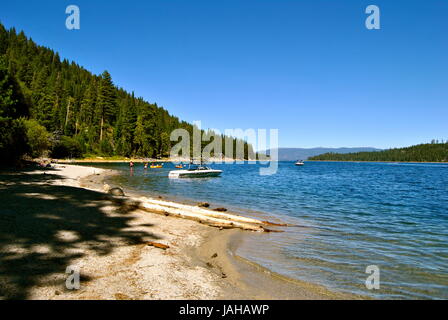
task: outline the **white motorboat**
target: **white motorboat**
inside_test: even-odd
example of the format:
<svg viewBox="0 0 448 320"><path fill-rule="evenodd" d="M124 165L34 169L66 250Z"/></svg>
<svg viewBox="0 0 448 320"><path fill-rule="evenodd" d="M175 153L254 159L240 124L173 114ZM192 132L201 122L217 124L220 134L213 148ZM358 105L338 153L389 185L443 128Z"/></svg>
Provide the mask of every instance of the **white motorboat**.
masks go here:
<svg viewBox="0 0 448 320"><path fill-rule="evenodd" d="M301 160L299 160L294 164L297 166L303 166L304 164L305 163Z"/></svg>
<svg viewBox="0 0 448 320"><path fill-rule="evenodd" d="M189 168L188 169L178 170L174 170L169 172L169 178L196 178L213 177L217 177L221 175L222 171L223 170L215 170L203 165L196 165L190 164Z"/></svg>

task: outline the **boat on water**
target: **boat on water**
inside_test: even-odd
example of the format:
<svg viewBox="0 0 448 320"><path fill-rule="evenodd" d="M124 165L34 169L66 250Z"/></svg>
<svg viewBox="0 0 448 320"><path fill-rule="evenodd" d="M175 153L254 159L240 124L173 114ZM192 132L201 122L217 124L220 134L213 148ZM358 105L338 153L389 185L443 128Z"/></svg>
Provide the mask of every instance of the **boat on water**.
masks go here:
<svg viewBox="0 0 448 320"><path fill-rule="evenodd" d="M304 161L303 160L299 160L294 164L297 166L303 166L304 165Z"/></svg>
<svg viewBox="0 0 448 320"><path fill-rule="evenodd" d="M153 164L149 167L152 169L156 169L163 168L163 164Z"/></svg>
<svg viewBox="0 0 448 320"><path fill-rule="evenodd" d="M193 163L189 165L188 169L180 170L174 170L169 172L169 178L195 178L214 177L218 177L222 174L222 170L216 170L206 166L201 163L202 164L193 164Z"/></svg>

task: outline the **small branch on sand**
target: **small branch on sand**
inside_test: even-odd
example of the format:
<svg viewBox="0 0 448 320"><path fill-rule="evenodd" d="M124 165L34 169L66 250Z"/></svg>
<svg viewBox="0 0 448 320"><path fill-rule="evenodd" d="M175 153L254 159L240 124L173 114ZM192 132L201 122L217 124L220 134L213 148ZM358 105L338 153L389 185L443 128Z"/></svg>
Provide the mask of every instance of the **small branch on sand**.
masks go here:
<svg viewBox="0 0 448 320"><path fill-rule="evenodd" d="M150 242L146 244L149 246L152 246L157 248L165 250L169 248L171 248L167 245L155 242Z"/></svg>

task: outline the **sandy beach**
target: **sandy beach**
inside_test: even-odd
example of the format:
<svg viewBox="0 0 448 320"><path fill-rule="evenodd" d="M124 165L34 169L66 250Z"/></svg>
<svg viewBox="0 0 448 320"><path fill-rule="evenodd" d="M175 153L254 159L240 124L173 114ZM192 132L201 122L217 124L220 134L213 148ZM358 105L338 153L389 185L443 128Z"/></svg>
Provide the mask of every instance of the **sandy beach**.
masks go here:
<svg viewBox="0 0 448 320"><path fill-rule="evenodd" d="M0 215L0 299L328 299L349 298L312 284L289 280L247 262L235 255L236 247L244 238L245 231L233 229L221 230L192 221L143 211L125 201L114 200L100 188L105 175L113 173L100 169L75 165L59 164L51 169L40 169L32 168L21 171L1 171L0 190L2 201ZM68 274L65 269L70 266L79 268L81 277L79 290L68 290L65 285ZM170 247L165 249L152 246L153 241Z"/></svg>

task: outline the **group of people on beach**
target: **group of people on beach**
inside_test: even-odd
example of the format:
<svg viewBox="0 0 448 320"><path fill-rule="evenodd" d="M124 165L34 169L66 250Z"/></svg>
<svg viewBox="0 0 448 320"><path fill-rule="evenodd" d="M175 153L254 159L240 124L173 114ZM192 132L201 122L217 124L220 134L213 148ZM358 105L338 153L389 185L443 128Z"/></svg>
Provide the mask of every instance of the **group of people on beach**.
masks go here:
<svg viewBox="0 0 448 320"><path fill-rule="evenodd" d="M134 167L134 162L132 161L130 161L129 164L130 169L133 169ZM148 169L149 165L148 161L147 163L146 161L144 164L144 169Z"/></svg>

